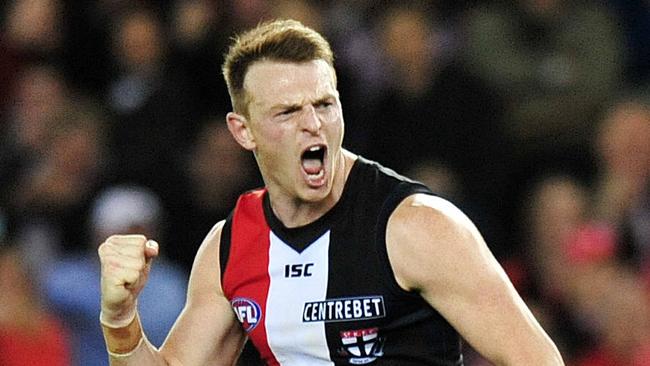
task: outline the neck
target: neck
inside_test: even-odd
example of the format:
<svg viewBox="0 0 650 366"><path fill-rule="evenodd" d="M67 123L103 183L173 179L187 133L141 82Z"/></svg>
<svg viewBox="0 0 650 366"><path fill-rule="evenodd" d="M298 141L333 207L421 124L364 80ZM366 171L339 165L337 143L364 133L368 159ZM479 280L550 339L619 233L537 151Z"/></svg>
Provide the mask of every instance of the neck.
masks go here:
<svg viewBox="0 0 650 366"><path fill-rule="evenodd" d="M293 228L303 226L315 221L321 217L336 205L342 195L344 187L353 164L357 156L347 151L342 150L337 161L334 165L334 173L332 177L332 187L329 193L324 199L314 202L305 201L298 198L291 200L282 200L269 189L269 195L271 202L271 206L275 215L283 224L286 228Z"/></svg>

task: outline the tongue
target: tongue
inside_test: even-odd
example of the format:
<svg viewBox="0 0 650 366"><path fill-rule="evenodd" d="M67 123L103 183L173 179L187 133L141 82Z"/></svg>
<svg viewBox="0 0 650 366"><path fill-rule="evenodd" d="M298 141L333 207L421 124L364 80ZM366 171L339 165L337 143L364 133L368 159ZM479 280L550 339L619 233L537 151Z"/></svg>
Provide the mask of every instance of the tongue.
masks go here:
<svg viewBox="0 0 650 366"><path fill-rule="evenodd" d="M302 166L304 170L307 174L318 174L322 168L322 164L321 160L317 159L303 159L302 162Z"/></svg>

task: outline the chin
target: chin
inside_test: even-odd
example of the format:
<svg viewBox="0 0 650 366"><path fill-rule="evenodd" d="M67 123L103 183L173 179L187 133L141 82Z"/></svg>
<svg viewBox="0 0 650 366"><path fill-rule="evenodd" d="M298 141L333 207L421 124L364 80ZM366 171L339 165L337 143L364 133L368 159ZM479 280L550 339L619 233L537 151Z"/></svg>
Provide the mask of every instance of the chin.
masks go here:
<svg viewBox="0 0 650 366"><path fill-rule="evenodd" d="M326 199L330 195L331 191L330 186L326 185L318 188L308 188L299 194L299 199L305 202L310 203L317 203L322 201Z"/></svg>

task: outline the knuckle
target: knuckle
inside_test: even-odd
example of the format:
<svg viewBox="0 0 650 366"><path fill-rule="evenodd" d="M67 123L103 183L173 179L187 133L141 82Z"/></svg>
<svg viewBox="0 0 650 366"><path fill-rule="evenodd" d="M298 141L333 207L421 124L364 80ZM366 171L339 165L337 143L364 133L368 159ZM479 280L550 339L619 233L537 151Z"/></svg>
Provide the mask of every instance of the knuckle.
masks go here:
<svg viewBox="0 0 650 366"><path fill-rule="evenodd" d="M116 243L120 241L120 235L115 235L115 234L110 236L106 239L105 243Z"/></svg>
<svg viewBox="0 0 650 366"><path fill-rule="evenodd" d="M112 243L118 245L138 244L146 242L146 237L141 234L116 234L109 236L106 240L107 243Z"/></svg>
<svg viewBox="0 0 650 366"><path fill-rule="evenodd" d="M100 246L98 249L98 254L100 262L100 263L104 264L109 260L112 255L110 248L109 248L105 246Z"/></svg>

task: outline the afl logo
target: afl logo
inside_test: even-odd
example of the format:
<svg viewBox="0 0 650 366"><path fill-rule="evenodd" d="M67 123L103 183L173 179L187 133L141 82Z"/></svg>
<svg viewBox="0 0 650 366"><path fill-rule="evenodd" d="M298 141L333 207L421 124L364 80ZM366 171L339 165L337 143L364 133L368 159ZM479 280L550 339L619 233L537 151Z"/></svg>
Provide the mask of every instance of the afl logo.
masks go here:
<svg viewBox="0 0 650 366"><path fill-rule="evenodd" d="M236 298L231 301L231 305L239 321L242 325L245 331L248 332L252 331L259 323L261 320L262 314L260 306L254 301L250 299L246 298Z"/></svg>

